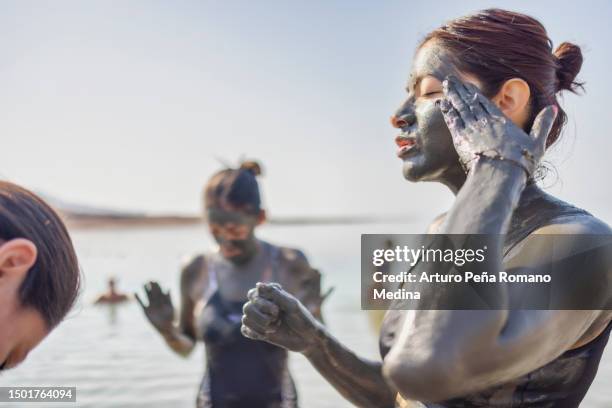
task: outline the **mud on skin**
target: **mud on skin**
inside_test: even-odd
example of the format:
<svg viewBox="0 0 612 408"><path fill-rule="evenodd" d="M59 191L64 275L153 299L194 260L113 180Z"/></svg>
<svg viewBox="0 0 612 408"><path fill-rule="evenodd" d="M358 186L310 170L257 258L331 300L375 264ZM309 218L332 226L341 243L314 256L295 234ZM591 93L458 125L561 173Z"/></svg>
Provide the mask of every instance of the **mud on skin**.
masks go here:
<svg viewBox="0 0 612 408"><path fill-rule="evenodd" d="M338 342L323 326L316 324L295 298L278 287L259 284L249 295L250 301L245 305L242 331L246 336L267 341L303 353L320 373L348 400L360 407L394 407L396 392L408 398L426 401L441 401L482 391L492 385L512 381L538 368L542 361L551 361L564 352L588 342L600 334L612 318L610 312L594 311L525 311L518 313L506 310L466 311L417 310L389 312L383 324L383 332L393 332L380 340L389 340L383 362L363 360ZM585 212L548 196L532 184L526 187L530 175L543 154L543 144L556 113L554 108L544 108L528 135L506 117L487 99L479 95L476 87L461 82L443 50L431 45L421 49L415 61L407 99L393 118L393 124L403 132L396 140L404 166L404 176L410 180L440 181L457 194L456 199L436 231L441 233L508 234L518 241L536 229L542 233L562 233L578 229L587 233L610 233L609 227ZM520 252L513 254L528 265L546 265L547 254L539 254L543 259ZM493 269L501 270L504 242L494 245L498 254L489 257ZM508 293L495 294L502 304L510 297ZM554 217L566 213L563 223L554 223ZM260 312L259 321L254 322L255 309ZM434 102L443 98L442 109ZM263 306L271 312L264 316ZM601 299L603 305L611 300Z"/></svg>

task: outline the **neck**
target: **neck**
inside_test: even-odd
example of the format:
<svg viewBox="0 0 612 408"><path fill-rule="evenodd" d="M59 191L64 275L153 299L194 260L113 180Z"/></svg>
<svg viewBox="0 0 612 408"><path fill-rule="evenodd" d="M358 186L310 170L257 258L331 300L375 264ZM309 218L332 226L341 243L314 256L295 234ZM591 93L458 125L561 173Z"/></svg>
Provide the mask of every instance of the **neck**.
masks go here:
<svg viewBox="0 0 612 408"><path fill-rule="evenodd" d="M466 180L467 176L461 166L453 166L444 171L438 181L449 188L454 195L456 196Z"/></svg>

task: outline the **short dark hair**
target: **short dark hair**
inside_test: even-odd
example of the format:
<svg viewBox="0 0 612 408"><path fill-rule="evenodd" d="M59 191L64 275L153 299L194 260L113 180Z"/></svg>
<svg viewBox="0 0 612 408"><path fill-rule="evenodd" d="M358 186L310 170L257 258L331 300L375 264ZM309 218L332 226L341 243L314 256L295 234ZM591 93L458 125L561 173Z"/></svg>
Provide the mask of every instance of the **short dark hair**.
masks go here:
<svg viewBox="0 0 612 408"><path fill-rule="evenodd" d="M19 289L19 298L23 306L32 307L42 315L50 330L58 325L75 303L80 287L80 272L77 257L69 234L59 215L43 200L31 192L13 183L0 180L0 239L7 240L22 238L30 240L37 248L37 259L28 272Z"/></svg>

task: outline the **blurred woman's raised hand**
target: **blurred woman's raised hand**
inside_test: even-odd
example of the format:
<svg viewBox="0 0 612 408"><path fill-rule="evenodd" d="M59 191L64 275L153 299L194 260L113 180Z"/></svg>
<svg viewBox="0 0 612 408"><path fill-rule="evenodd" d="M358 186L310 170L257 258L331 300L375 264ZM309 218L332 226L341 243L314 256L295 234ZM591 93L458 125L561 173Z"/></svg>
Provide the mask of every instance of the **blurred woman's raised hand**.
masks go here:
<svg viewBox="0 0 612 408"><path fill-rule="evenodd" d="M259 283L248 292L249 301L244 304L241 331L244 336L256 340L262 340L296 352L307 352L316 345L320 328L320 324L301 302L292 295L282 289L278 283Z"/></svg>
<svg viewBox="0 0 612 408"><path fill-rule="evenodd" d="M138 302L141 306L147 318L156 329L161 333L167 333L171 331L173 327L174 317L174 310L169 291L164 293L158 283L154 281L152 281L144 285L144 289L148 300L148 305L145 305L144 303L136 293L135 296Z"/></svg>

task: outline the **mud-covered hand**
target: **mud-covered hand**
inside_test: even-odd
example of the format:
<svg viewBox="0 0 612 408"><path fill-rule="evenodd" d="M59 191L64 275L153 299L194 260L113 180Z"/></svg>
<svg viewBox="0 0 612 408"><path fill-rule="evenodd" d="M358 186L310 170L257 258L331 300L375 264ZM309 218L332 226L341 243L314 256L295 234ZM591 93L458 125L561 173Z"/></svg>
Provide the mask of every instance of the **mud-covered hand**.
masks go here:
<svg viewBox="0 0 612 408"><path fill-rule="evenodd" d="M248 294L249 301L244 305L241 331L243 335L252 339L265 341L295 352L305 352L314 347L318 338L320 324L302 303L275 283L258 283L255 288L251 289Z"/></svg>
<svg viewBox="0 0 612 408"><path fill-rule="evenodd" d="M164 293L158 283L154 281L152 281L143 286L148 299L148 305L145 305L144 303L136 293L135 296L138 302L141 306L146 316L153 326L161 333L167 333L171 331L173 327L174 315L174 309L169 292L170 291Z"/></svg>
<svg viewBox="0 0 612 408"><path fill-rule="evenodd" d="M463 168L468 173L474 160L480 156L484 156L501 160L506 160L523 168L528 177L532 175L545 152L546 140L557 115L557 107L552 105L546 107L538 113L534 121L530 134L528 134L511 120L491 101L487 98L472 84L460 82L455 76L448 76L443 83L444 98L439 101L439 105L451 134Z"/></svg>

